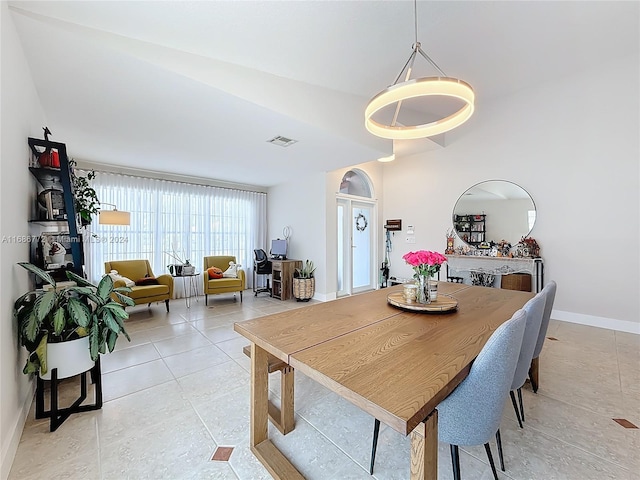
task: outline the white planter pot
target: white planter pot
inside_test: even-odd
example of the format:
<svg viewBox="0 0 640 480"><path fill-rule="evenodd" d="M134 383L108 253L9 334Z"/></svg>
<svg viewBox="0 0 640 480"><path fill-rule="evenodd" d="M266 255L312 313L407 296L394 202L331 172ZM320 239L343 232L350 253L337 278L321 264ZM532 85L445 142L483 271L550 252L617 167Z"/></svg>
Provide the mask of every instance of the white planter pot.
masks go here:
<svg viewBox="0 0 640 480"><path fill-rule="evenodd" d="M47 373L39 376L44 380L50 380L53 368L57 368L57 378L62 379L74 376L91 369L95 364L90 355L89 346L89 336L78 339L64 342L47 344Z"/></svg>
<svg viewBox="0 0 640 480"><path fill-rule="evenodd" d="M58 264L63 264L65 259L65 254L63 253L59 253L61 254L55 254L50 256L51 260L51 263Z"/></svg>

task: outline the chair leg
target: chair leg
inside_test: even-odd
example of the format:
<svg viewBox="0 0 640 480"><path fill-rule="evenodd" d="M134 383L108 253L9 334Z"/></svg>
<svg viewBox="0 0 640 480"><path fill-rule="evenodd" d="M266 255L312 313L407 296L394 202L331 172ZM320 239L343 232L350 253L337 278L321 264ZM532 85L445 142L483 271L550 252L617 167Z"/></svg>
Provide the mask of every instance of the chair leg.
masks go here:
<svg viewBox="0 0 640 480"><path fill-rule="evenodd" d="M453 480L460 480L460 469L459 454L459 450L457 445L450 445L453 473Z"/></svg>
<svg viewBox="0 0 640 480"><path fill-rule="evenodd" d="M165 300L166 310L167 312L171 311L169 309L169 299L167 299L168 300Z"/></svg>
<svg viewBox="0 0 640 480"><path fill-rule="evenodd" d="M373 439L371 456L370 473L372 476L374 465L377 446L378 437L380 426L380 421L377 419L375 419L374 426Z"/></svg>
<svg viewBox="0 0 640 480"><path fill-rule="evenodd" d="M241 304L243 300L243 293L244 292L240 291L240 294Z"/></svg>
<svg viewBox="0 0 640 480"><path fill-rule="evenodd" d="M523 428L522 422L518 408L514 392L515 391L511 390L510 395L513 406L520 428Z"/></svg>
<svg viewBox="0 0 640 480"><path fill-rule="evenodd" d="M525 420L525 416L524 413L522 395L522 389L520 388L519 387L517 391L518 397L520 410L520 414L522 422L526 421Z"/></svg>
<svg viewBox="0 0 640 480"><path fill-rule="evenodd" d="M150 308L151 304L152 303L148 303L148 308Z"/></svg>
<svg viewBox="0 0 640 480"><path fill-rule="evenodd" d="M484 444L487 455L493 474L495 480L499 480L497 474L497 473L494 462L489 443Z"/></svg>
<svg viewBox="0 0 640 480"><path fill-rule="evenodd" d="M205 306L208 306L208 296L209 295L205 294Z"/></svg>
<svg viewBox="0 0 640 480"><path fill-rule="evenodd" d="M503 452L501 438L500 431L499 428L496 432L496 441L498 450L501 469L503 471L505 471L504 462Z"/></svg>

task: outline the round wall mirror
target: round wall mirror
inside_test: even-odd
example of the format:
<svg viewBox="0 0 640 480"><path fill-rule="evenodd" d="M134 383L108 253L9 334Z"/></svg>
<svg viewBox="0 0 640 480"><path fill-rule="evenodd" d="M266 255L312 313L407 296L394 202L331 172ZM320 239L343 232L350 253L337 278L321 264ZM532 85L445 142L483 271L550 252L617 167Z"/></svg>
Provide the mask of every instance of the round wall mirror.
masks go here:
<svg viewBox="0 0 640 480"><path fill-rule="evenodd" d="M532 231L536 218L536 208L533 200L526 190L512 182L500 180L492 180L476 184L464 192L455 204L453 212L453 226L459 238L470 246L477 247L486 246L492 242L497 244L504 240L515 245Z"/></svg>

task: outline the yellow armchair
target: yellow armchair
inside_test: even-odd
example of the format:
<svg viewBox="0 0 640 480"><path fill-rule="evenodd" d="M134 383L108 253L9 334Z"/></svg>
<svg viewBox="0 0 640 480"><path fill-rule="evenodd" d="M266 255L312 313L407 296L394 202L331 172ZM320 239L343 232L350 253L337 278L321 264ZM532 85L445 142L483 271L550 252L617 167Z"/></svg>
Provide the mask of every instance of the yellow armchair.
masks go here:
<svg viewBox="0 0 640 480"><path fill-rule="evenodd" d="M150 306L152 302L165 301L167 312L169 312L169 301L173 295L174 278L171 275L165 274L155 277L150 267L148 260L123 260L117 261L105 262L105 273L109 273L113 270L117 270L118 274L135 282L147 277L154 277L158 280L158 285L138 285L130 287L132 291L128 294L134 301L136 305L146 303ZM125 281L118 280L114 283L114 287L121 287L125 286Z"/></svg>
<svg viewBox="0 0 640 480"><path fill-rule="evenodd" d="M209 278L207 270L212 267L216 267L225 272L229 267L229 263L232 262L236 263L236 256L208 256L204 257L203 268L205 303L207 306L208 294L214 294L236 292L240 292L240 298L242 303L242 294L246 283L244 270L240 268L237 269L237 278L229 278L225 277L217 279Z"/></svg>

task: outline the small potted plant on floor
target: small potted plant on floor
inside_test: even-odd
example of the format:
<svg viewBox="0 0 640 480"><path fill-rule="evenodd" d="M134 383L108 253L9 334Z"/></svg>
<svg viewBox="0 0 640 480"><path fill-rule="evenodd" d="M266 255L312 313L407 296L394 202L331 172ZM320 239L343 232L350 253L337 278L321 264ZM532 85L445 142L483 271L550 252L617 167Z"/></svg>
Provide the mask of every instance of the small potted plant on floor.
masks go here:
<svg viewBox="0 0 640 480"><path fill-rule="evenodd" d="M293 277L293 296L299 301L309 301L313 296L315 292L315 283L314 272L316 268L313 263L313 262L307 259L303 264L301 268L296 268Z"/></svg>
<svg viewBox="0 0 640 480"><path fill-rule="evenodd" d="M28 374L35 373L45 380L50 378L50 369L58 368L58 379L66 378L91 369L100 354L113 351L120 333L129 339L124 327L124 320L129 318L124 306L134 304L133 300L124 294L132 290L125 287L113 289L113 281L109 275L105 275L97 286L69 271L65 272L73 284L59 284L45 271L27 262L20 262L19 265L39 277L46 284L42 291L29 291L16 300L14 306L14 315L17 320L19 342L29 353L23 373ZM87 352L76 357L64 351L70 348L79 348ZM72 358L72 365L58 364Z"/></svg>

